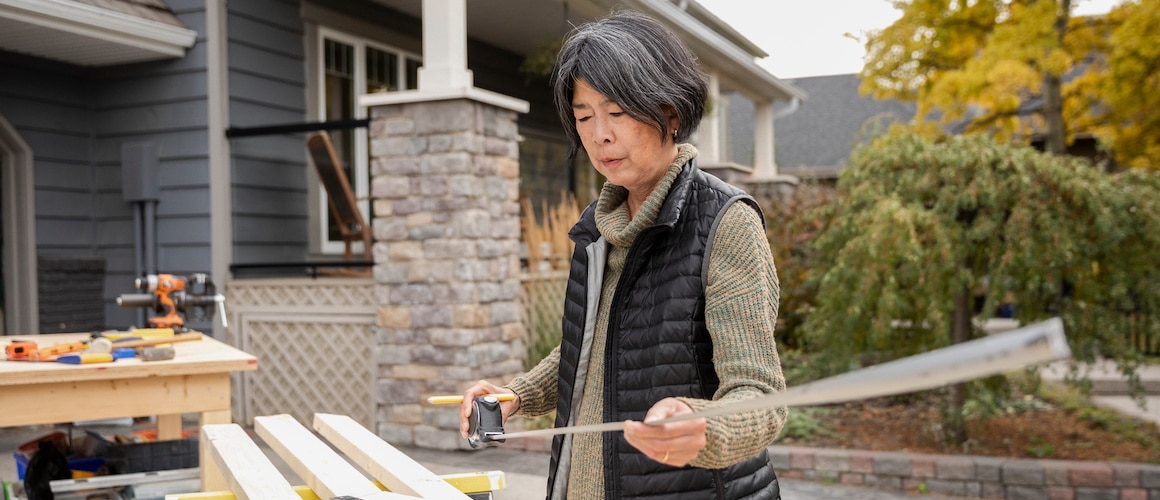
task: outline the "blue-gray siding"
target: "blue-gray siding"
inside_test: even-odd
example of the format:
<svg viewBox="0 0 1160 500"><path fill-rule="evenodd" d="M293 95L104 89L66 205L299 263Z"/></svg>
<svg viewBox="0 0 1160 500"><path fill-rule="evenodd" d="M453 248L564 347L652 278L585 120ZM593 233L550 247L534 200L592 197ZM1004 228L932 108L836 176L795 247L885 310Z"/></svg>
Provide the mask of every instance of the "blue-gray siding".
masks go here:
<svg viewBox="0 0 1160 500"><path fill-rule="evenodd" d="M236 137L231 140L234 263L244 263L307 260L309 252L307 170L305 155L305 133ZM229 3L229 126L234 127L251 127L295 123L307 120L304 34L298 1L254 0Z"/></svg>

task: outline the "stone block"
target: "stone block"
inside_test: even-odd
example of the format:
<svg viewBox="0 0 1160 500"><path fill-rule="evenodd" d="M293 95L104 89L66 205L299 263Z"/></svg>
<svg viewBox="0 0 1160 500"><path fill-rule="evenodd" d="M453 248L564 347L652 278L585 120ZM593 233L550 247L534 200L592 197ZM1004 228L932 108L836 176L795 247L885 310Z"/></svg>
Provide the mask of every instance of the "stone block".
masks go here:
<svg viewBox="0 0 1160 500"><path fill-rule="evenodd" d="M431 365L409 364L395 365L392 370L393 378L403 380L409 379L414 380L427 380L439 378L439 367Z"/></svg>
<svg viewBox="0 0 1160 500"><path fill-rule="evenodd" d="M410 308L399 306L380 306L376 312L376 325L383 328L411 328Z"/></svg>
<svg viewBox="0 0 1160 500"><path fill-rule="evenodd" d="M1115 479L1114 472L1111 467L1107 463L1093 462L1073 462L1069 468L1069 474L1070 484L1079 487L1090 487L1103 488L1115 486Z"/></svg>
<svg viewBox="0 0 1160 500"><path fill-rule="evenodd" d="M454 175L449 178L447 184L447 190L449 196L476 198L483 194L478 177L471 175L462 174L460 175Z"/></svg>
<svg viewBox="0 0 1160 500"><path fill-rule="evenodd" d="M851 486L862 486L865 482L864 475L860 473L848 472L844 472L840 474L839 480L840 484Z"/></svg>
<svg viewBox="0 0 1160 500"><path fill-rule="evenodd" d="M467 447L466 443L459 434L458 430L454 430L440 429L428 426L420 425L414 427L414 444L419 447L446 450L453 450L461 448L461 441L463 441L462 446Z"/></svg>
<svg viewBox="0 0 1160 500"><path fill-rule="evenodd" d="M1052 460L1045 460L1038 463L1043 467L1044 475L1044 484L1051 486L1065 486L1072 485L1069 475L1072 462Z"/></svg>
<svg viewBox="0 0 1160 500"><path fill-rule="evenodd" d="M862 450L852 450L848 452L850 470L854 472L863 473L873 473L873 464L874 452Z"/></svg>
<svg viewBox="0 0 1160 500"><path fill-rule="evenodd" d="M466 366L466 363L458 363L455 351L434 346L428 345L419 345L411 348L411 356L414 363L425 363L441 365L449 365Z"/></svg>
<svg viewBox="0 0 1160 500"><path fill-rule="evenodd" d="M441 176L456 174L469 174L472 170L472 157L470 153L464 152L450 152L448 153L434 154L423 156L421 160L421 171L424 175Z"/></svg>
<svg viewBox="0 0 1160 500"><path fill-rule="evenodd" d="M892 489L897 490L902 490L902 479L898 476L874 474L865 474L864 478L866 486Z"/></svg>
<svg viewBox="0 0 1160 500"><path fill-rule="evenodd" d="M830 471L836 471L845 472L850 470L850 458L847 450L831 449L820 449L813 457L813 465L815 469Z"/></svg>
<svg viewBox="0 0 1160 500"><path fill-rule="evenodd" d="M1110 464L1113 470L1115 485L1123 487L1140 487L1140 473L1143 468L1140 464L1117 462Z"/></svg>
<svg viewBox="0 0 1160 500"><path fill-rule="evenodd" d="M387 407L388 419L391 423L409 425L419 424L423 422L423 409L421 405L417 404L400 404Z"/></svg>
<svg viewBox="0 0 1160 500"><path fill-rule="evenodd" d="M932 455L916 454L912 456L911 467L911 476L918 478L932 478L936 477L936 462L939 457Z"/></svg>
<svg viewBox="0 0 1160 500"><path fill-rule="evenodd" d="M936 477L940 479L970 481L976 479L975 474L975 463L970 457L956 456L940 456L936 463Z"/></svg>
<svg viewBox="0 0 1160 500"><path fill-rule="evenodd" d="M1075 499L1092 500L1120 500L1121 496L1118 488L1079 487L1078 487L1074 487Z"/></svg>
<svg viewBox="0 0 1160 500"><path fill-rule="evenodd" d="M419 158L407 156L389 156L382 158L378 165L381 167L381 172L372 172L376 175L407 176L414 176L419 175L422 171L422 167Z"/></svg>
<svg viewBox="0 0 1160 500"><path fill-rule="evenodd" d="M441 175L436 176L428 175L418 177L416 189L417 193L423 196L437 197L444 196L448 193L447 178Z"/></svg>
<svg viewBox="0 0 1160 500"><path fill-rule="evenodd" d="M1006 491L1008 500L1049 500L1045 486L1030 486L1008 485Z"/></svg>
<svg viewBox="0 0 1160 500"><path fill-rule="evenodd" d="M973 457L975 464L976 477L981 481L986 482L993 482L997 483L1002 482L1002 465L1008 461L1006 459L991 457Z"/></svg>
<svg viewBox="0 0 1160 500"><path fill-rule="evenodd" d="M873 472L877 475L910 476L911 472L911 455L903 453L884 452L876 454L873 460Z"/></svg>
<svg viewBox="0 0 1160 500"><path fill-rule="evenodd" d="M448 134L433 134L428 136L427 151L431 153L440 153L449 152L452 147L452 137Z"/></svg>
<svg viewBox="0 0 1160 500"><path fill-rule="evenodd" d="M432 298L431 285L424 283L409 283L403 285L391 286L389 296L387 302L397 307L405 306L424 305L432 303Z"/></svg>
<svg viewBox="0 0 1160 500"><path fill-rule="evenodd" d="M410 112L414 113L416 125L416 133L425 134L447 133L474 130L476 121L477 107L474 102L463 99L433 101L410 104L414 107Z"/></svg>
<svg viewBox="0 0 1160 500"><path fill-rule="evenodd" d="M424 248L422 242L412 241L395 241L384 245L387 251L387 258L396 262L404 262L418 260L425 257Z"/></svg>
<svg viewBox="0 0 1160 500"><path fill-rule="evenodd" d="M451 327L451 316L452 312L450 306L440 305L433 306L412 306L412 323L414 327L418 328Z"/></svg>
<svg viewBox="0 0 1160 500"><path fill-rule="evenodd" d="M403 240L407 238L408 234L408 229L405 220L401 219L387 218L376 218L372 223L372 231L376 240L386 242Z"/></svg>
<svg viewBox="0 0 1160 500"><path fill-rule="evenodd" d="M432 345L438 346L459 347L465 347L473 345L478 342L478 336L475 329L464 328L429 329L429 334Z"/></svg>
<svg viewBox="0 0 1160 500"><path fill-rule="evenodd" d="M453 314L452 325L457 328L476 328L488 326L489 306L481 304L460 304L453 306Z"/></svg>
<svg viewBox="0 0 1160 500"><path fill-rule="evenodd" d="M1045 472L1043 467L1038 461L1027 461L1018 460L1005 463L1002 468L1002 474L1003 482L1009 485L1021 485L1040 486L1045 484Z"/></svg>
<svg viewBox="0 0 1160 500"><path fill-rule="evenodd" d="M1064 486L1047 486L1047 496L1049 500L1075 500L1077 492L1070 487Z"/></svg>
<svg viewBox="0 0 1160 500"><path fill-rule="evenodd" d="M388 443L398 446L412 446L415 444L412 426L389 423L381 423L377 426L378 430L377 435Z"/></svg>
<svg viewBox="0 0 1160 500"><path fill-rule="evenodd" d="M795 448L790 451L790 464L792 469L806 470L810 470L814 469L815 461L815 452L813 449L803 448Z"/></svg>
<svg viewBox="0 0 1160 500"><path fill-rule="evenodd" d="M413 380L380 380L377 382L378 396L378 402L385 405L409 404L419 400L420 390L420 383Z"/></svg>

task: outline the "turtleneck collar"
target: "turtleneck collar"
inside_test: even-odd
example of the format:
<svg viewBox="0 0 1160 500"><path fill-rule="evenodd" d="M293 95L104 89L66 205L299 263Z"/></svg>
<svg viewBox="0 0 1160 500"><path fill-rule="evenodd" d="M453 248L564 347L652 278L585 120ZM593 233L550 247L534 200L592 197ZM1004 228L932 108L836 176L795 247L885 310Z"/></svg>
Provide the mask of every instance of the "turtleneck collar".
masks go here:
<svg viewBox="0 0 1160 500"><path fill-rule="evenodd" d="M698 150L690 144L679 144L678 153L665 175L647 198L634 218L630 217L627 203L628 191L623 187L609 183L604 184L596 205L595 222L600 233L608 242L617 247L629 247L641 230L654 224L672 185L686 163L697 156Z"/></svg>

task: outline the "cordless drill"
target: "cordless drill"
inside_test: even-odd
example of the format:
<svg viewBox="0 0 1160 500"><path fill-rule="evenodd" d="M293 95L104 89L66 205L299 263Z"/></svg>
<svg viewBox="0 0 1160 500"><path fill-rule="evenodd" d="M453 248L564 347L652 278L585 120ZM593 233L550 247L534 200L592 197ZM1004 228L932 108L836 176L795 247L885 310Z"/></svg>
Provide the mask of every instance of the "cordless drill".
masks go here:
<svg viewBox="0 0 1160 500"><path fill-rule="evenodd" d="M221 314L223 326L227 326L224 308L224 296L215 292L215 286L205 273L195 273L186 278L168 274L152 274L135 280L135 287L150 293L122 294L116 301L122 307L148 307L159 314L148 319L146 326L150 328L171 328L176 332L185 331L185 320L181 313L192 314L196 320L204 319L213 314L206 311L216 305Z"/></svg>

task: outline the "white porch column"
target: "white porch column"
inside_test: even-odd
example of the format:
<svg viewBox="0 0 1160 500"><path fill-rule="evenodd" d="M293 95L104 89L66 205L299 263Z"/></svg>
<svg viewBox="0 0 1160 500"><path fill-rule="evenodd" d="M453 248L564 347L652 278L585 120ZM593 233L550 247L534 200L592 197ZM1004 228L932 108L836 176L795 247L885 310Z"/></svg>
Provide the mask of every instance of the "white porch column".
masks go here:
<svg viewBox="0 0 1160 500"><path fill-rule="evenodd" d="M720 95L719 78L715 73L710 73L708 80L708 104L712 107L712 111L704 116L698 130L696 139L696 146L699 152L698 161L703 164L716 164L722 162L721 151L722 126L724 122L722 113L725 107Z"/></svg>
<svg viewBox="0 0 1160 500"><path fill-rule="evenodd" d="M473 76L467 64L466 0L423 0L422 9L423 37L423 66L418 69L418 87L420 91L469 88L473 86Z"/></svg>
<svg viewBox="0 0 1160 500"><path fill-rule="evenodd" d="M774 152L774 114L772 101L761 101L755 102L754 145L754 169L750 179L757 180L771 179L778 175Z"/></svg>

